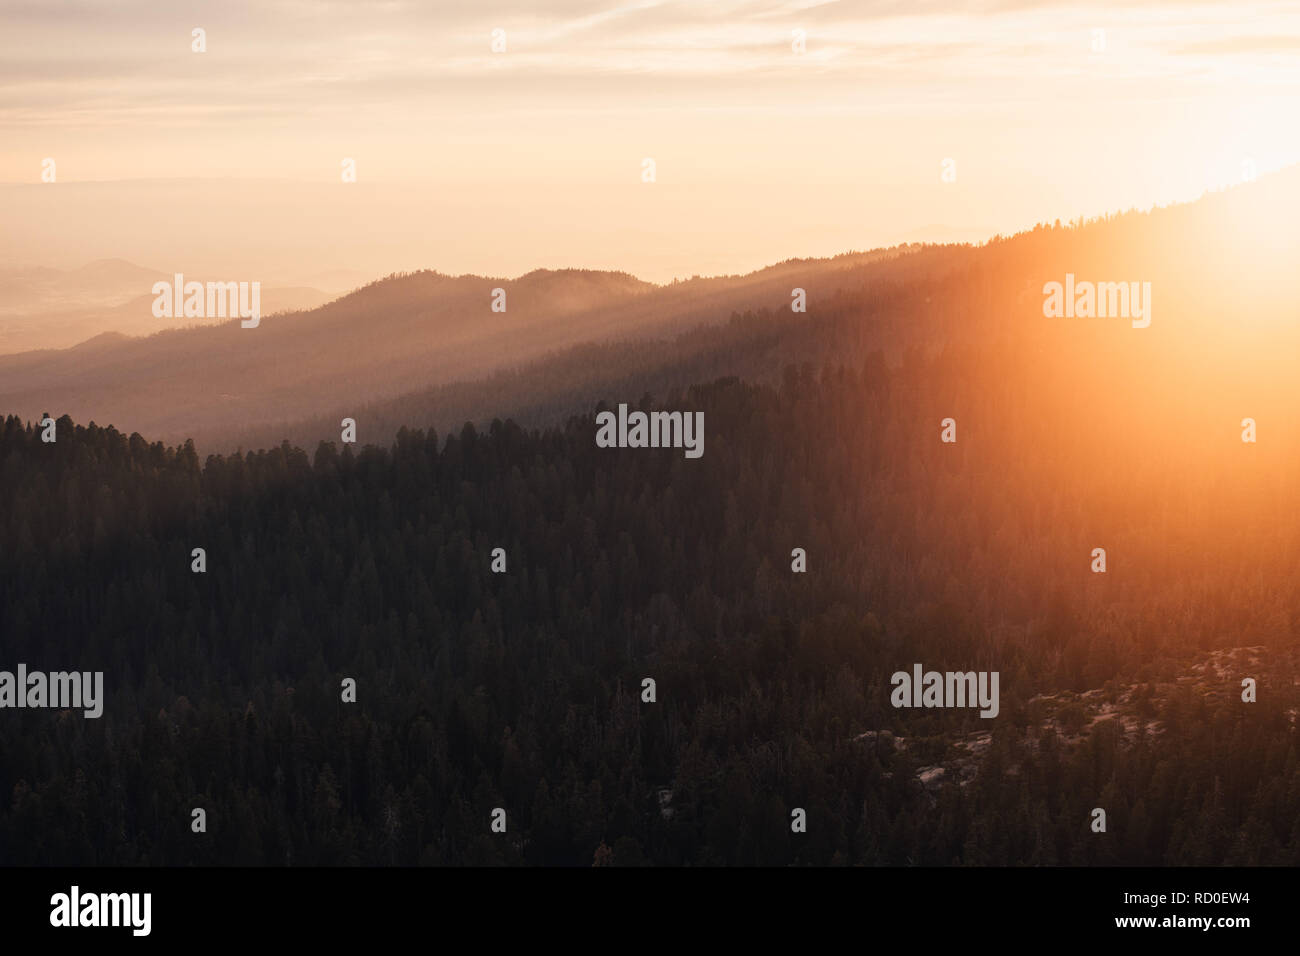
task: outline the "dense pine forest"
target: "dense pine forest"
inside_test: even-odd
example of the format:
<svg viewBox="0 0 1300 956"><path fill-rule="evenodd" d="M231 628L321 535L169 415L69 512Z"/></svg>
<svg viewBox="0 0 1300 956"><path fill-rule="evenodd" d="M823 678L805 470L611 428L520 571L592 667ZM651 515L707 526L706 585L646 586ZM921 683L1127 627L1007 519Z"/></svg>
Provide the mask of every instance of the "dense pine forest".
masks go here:
<svg viewBox="0 0 1300 956"><path fill-rule="evenodd" d="M462 864L663 865L1300 864L1300 752L1297 745L1300 523L1294 492L1300 429L1272 399L1256 397L1272 441L1243 445L1230 389L1189 382L1179 394L1152 387L1153 351L1097 332L1073 349L1044 350L1042 337L789 368L771 385L729 378L618 403L704 412L705 456L690 461L677 449L597 449L593 411L542 431L498 421L445 434L403 428L390 448L326 443L211 457L62 417L54 444L42 442L40 425L10 415L0 434L0 666L104 671L105 715L11 709L0 722L0 859L13 864ZM897 710L890 705L890 675L917 662L934 669L1001 673L1001 712L994 720L970 710ZM1221 672L1205 664L1232 648L1252 650ZM1241 678L1259 681L1258 703L1241 702ZM1090 571L1092 548L1108 549L1107 573ZM807 833L791 832L791 809L807 810ZM940 421L955 418L957 442L940 442ZM194 807L207 810L207 833L190 831ZM1095 807L1109 815L1105 834L1088 827ZM506 833L489 829L493 808L507 811ZM806 550L807 572L792 571L792 549ZM192 571L192 549L206 549L206 572ZM343 679L356 680L356 703L341 700ZM492 571L494 548L505 549L506 571ZM656 681L656 700L642 701L645 677Z"/></svg>

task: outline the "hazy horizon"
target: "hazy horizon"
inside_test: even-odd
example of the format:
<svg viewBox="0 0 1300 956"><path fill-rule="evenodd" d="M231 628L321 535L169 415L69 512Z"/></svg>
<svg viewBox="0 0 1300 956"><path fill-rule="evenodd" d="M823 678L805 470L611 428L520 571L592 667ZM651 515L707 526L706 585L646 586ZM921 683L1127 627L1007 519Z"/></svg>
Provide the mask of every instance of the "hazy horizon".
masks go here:
<svg viewBox="0 0 1300 956"><path fill-rule="evenodd" d="M294 2L177 5L161 13L140 2L100 8L75 1L56 5L5 4L4 71L0 71L0 202L9 214L0 254L6 265L68 268L106 257L162 268L268 280L342 268L380 275L427 267L454 274L520 275L539 268L616 269L656 283L698 275L738 275L792 258L821 257L915 241L977 241L1035 225L1177 202L1300 162L1300 132L1289 122L1300 90L1300 11L1282 4L1154 3L1091 10L1048 3L782 4L570 3L546 16L525 3L497 2L466 11L440 4L330 5L327 19ZM646 157L655 161L655 182L641 181ZM354 160L356 182L341 181L345 159ZM204 53L192 52L194 29L204 29ZM53 160L54 182L41 182L46 160Z"/></svg>
<svg viewBox="0 0 1300 956"><path fill-rule="evenodd" d="M167 274L188 269L191 276L242 268L238 262L258 273L259 281L281 285L311 284L310 280L328 273L355 274L356 284L320 283L320 289L341 294L396 273L432 271L452 276L516 279L535 271L573 270L623 272L650 284L661 285L692 278L723 278L745 276L791 260L826 259L881 250L908 244L978 244L1032 230L1036 225L1092 219L1129 212L1143 212L1186 203L1245 184L1241 182L1209 187L1185 199L1103 209L1093 213L1068 216L1047 214L1007 228L958 227L943 223L926 223L884 239L863 244L776 255L746 263L730 270L667 273L651 264L641 269L633 265L570 261L538 252L532 257L537 263L505 269L491 265L494 257L485 252L482 267L454 267L438 261L423 262L413 254L402 254L367 268L333 260L276 259L274 255L223 256L211 254L179 256L160 240L156 247L145 244L138 246L139 255L88 248L82 253L63 251L44 258L31 254L6 257L0 271L48 268L67 272L114 259ZM197 180L180 179L172 181L121 181L69 184L79 186L139 186L192 183ZM1265 175L1297 169L1299 162L1258 175ZM29 184L0 183L0 194L10 187L25 187ZM529 261L527 250L509 260ZM186 269L171 265L179 258L186 258ZM68 236L65 232L58 236L66 247ZM275 183L278 192L288 183ZM454 255L445 258L449 261L462 261ZM609 258L597 252L594 259ZM275 265L257 265L271 260Z"/></svg>

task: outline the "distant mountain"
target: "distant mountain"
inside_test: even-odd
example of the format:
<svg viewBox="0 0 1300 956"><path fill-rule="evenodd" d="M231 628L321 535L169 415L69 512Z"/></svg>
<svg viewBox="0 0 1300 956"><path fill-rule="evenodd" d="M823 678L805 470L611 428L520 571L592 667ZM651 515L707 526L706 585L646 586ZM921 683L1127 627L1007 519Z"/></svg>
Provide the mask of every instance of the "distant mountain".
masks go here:
<svg viewBox="0 0 1300 956"><path fill-rule="evenodd" d="M161 319L153 315L154 295L135 296L121 305L45 312L28 312L15 316L0 316L0 355L41 350L52 350L73 347L89 338L99 338L105 329L124 338L147 336L182 323L195 324L204 321L196 319ZM292 288L262 288L261 293L261 309L263 314L314 308L331 300L334 296L315 288L296 287Z"/></svg>
<svg viewBox="0 0 1300 956"><path fill-rule="evenodd" d="M343 403L356 407L431 386L481 378L579 344L676 334L699 325L723 322L734 312L789 304L792 288L802 283L823 288L858 265L897 256L897 250L779 264L748 276L698 279L658 287L626 274L580 270L538 270L512 280L472 276L452 277L429 271L389 276L311 311L264 317L258 329L242 329L238 321L162 332L143 338L105 342L92 351L52 350L0 356L0 409L35 416L48 408L152 435L206 441L235 429L306 419ZM494 289L505 290L505 311L493 311Z"/></svg>
<svg viewBox="0 0 1300 956"><path fill-rule="evenodd" d="M586 342L474 380L441 384L361 405L353 398L332 402L305 420L264 421L205 433L202 438L221 449L273 447L286 439L305 449L338 437L341 417L356 418L361 442L390 443L402 427L456 431L466 420L485 427L495 418L509 418L526 427L550 427L601 402L637 401L647 393L661 400L694 384L731 375L755 383L781 383L789 366L859 366L864 362L904 363L910 354L977 348L1009 377L1029 374L1022 364L1052 370L1046 378L1069 382L1093 364L1141 385L1146 403L1172 409L1177 394L1206 418L1237 422L1248 413L1286 416L1292 358L1300 349L1293 304L1300 299L1300 275L1289 265L1300 252L1300 232L1289 227L1278 211L1300 207L1300 175L1294 171L1189 204L1107 217L1077 228L1047 226L980 246L908 246L886 253L785 262L740 279L698 280L667 286L636 301L635 308L662 310L663 319L638 336ZM1151 282L1154 316L1150 327L1136 330L1127 319L1048 319L1043 315L1044 285L1075 273L1080 281ZM808 293L808 312L791 312L789 294L794 286ZM1101 407L1112 399L1111 390L1077 399ZM1271 442L1283 441L1282 423L1273 417ZM1165 423L1171 428L1189 427L1184 414ZM1252 237L1271 228L1267 243Z"/></svg>
<svg viewBox="0 0 1300 956"><path fill-rule="evenodd" d="M69 277L74 277L88 288L115 288L136 287L143 282L153 282L159 275L158 270L140 266L120 258L109 258L94 261L66 273Z"/></svg>
<svg viewBox="0 0 1300 956"><path fill-rule="evenodd" d="M21 312L49 312L119 304L150 289L153 282L169 277L158 270L139 266L121 259L102 259L71 270L52 269L44 267L0 269L0 315Z"/></svg>
<svg viewBox="0 0 1300 956"><path fill-rule="evenodd" d="M623 273L543 269L512 279L421 272L389 276L310 311L265 317L257 329L243 329L237 320L130 339L100 339L84 348L0 356L0 412L35 418L48 411L176 443L192 437L204 452L338 438L340 418L355 417L362 442L387 442L404 426L445 429L508 415L529 426L556 423L603 400L632 400L724 376L776 382L789 364L857 365L874 352L892 364L905 362L909 353L979 346L991 355L1053 367L1065 378L1090 361L1149 384L1151 404L1169 404L1172 392L1203 389L1182 407L1205 407L1212 400L1229 406L1234 395L1284 388L1300 343L1293 310L1300 297L1300 234L1288 220L1300 203L1300 170L1292 170L1194 202L1145 212L1134 211L1068 227L1046 225L978 246L911 245L821 259L789 260L748 275L693 279L655 286ZM1101 283L1150 284L1154 301L1151 327L1136 330L1127 318L1077 319L1044 317L1044 283L1066 283L1068 276ZM505 311L493 311L496 289L504 290ZM799 289L806 298L806 312L791 310Z"/></svg>
<svg viewBox="0 0 1300 956"><path fill-rule="evenodd" d="M148 335L178 324L175 320L156 318L152 311L152 287L156 281L171 282L174 276L120 259L102 259L71 270L36 268L0 270L0 355L34 350L68 348L108 330L132 336ZM264 285L261 291L262 313L315 308L335 297L327 292L311 286L277 287ZM207 276L192 276L203 281Z"/></svg>

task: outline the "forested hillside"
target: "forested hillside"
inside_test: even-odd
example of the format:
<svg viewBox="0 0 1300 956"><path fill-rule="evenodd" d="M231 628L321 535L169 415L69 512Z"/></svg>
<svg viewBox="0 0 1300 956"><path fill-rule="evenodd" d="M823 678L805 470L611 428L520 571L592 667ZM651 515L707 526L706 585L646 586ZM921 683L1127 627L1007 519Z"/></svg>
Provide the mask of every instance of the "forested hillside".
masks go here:
<svg viewBox="0 0 1300 956"><path fill-rule="evenodd" d="M219 426L181 430L206 452L269 447L286 440L307 447L339 437L342 418L354 418L362 441L388 445L403 426L458 430L466 420L484 426L498 416L538 429L558 424L610 396L665 395L669 390L728 376L775 386L789 363L835 364L879 350L894 367L910 349L931 355L956 345L984 347L995 357L1009 349L1035 363L1100 362L1134 383L1145 379L1157 402L1176 394L1168 409L1176 418L1210 400L1255 399L1263 382L1290 395L1292 355L1300 354L1300 332L1294 320L1300 296L1300 231L1278 218L1282 211L1300 208L1300 171L1292 171L1191 203L1070 224L1045 224L1016 236L995 238L981 246L918 246L881 251L879 255L793 261L751 275L733 289L731 280L696 280L637 297L636 335L620 337L620 313L610 313L606 332L571 347L556 342L549 355L455 382L439 381L393 398L366 402L333 390L301 421L291 414L226 417ZM1067 272L1084 281L1150 282L1154 313L1150 326L1138 330L1122 319L1044 319L1044 283L1063 280ZM806 313L791 310L796 288L806 296ZM1115 384L1101 380L1100 401Z"/></svg>
<svg viewBox="0 0 1300 956"><path fill-rule="evenodd" d="M726 321L729 315L789 300L791 286L850 281L867 264L895 259L902 249L788 262L744 276L708 277L656 287L626 274L577 269L538 270L514 279L445 275L430 270L387 276L315 310L270 316L273 290L265 290L263 317L256 328L242 328L239 321L192 325L194 320L157 318L157 334L136 338L105 334L75 348L0 355L0 410L30 417L47 408L83 421L105 422L179 444L192 437L203 451L231 451L249 429L275 432L274 445L290 433L284 426L342 405L354 415L363 407L428 387L478 380L578 344L644 340ZM118 328L112 312L103 314L103 327Z"/></svg>
<svg viewBox="0 0 1300 956"><path fill-rule="evenodd" d="M501 422L442 435L404 428L391 448L280 448L201 461L197 453L59 419L56 444L12 415L0 434L0 627L7 666L105 671L105 716L15 709L0 724L0 857L11 863L329 863L775 864L1300 863L1300 767L1297 763L1300 521L1292 479L1300 462L1300 420L1262 375L1252 396L1268 440L1244 445L1224 376L1161 397L1147 377L1168 353L1098 332L1069 354L1030 340L907 354L896 368L879 352L784 371L775 387L726 379L659 396L654 405L705 413L705 456L689 461L679 449L597 449L591 412L540 433ZM1001 713L991 721L964 710L897 710L889 705L890 674L920 661L929 669L1000 671ZM1213 651L1251 645L1253 655L1220 676L1203 664ZM1109 701L1110 718L1090 723L1062 694ZM920 772L959 758L971 763L969 780ZM1258 703L1240 701L1241 677L1259 681ZM208 833L190 832L191 808L207 809ZM1109 832L1090 832L1092 808L1108 810ZM1107 573L1090 572L1092 548L1108 549ZM790 832L794 807L807 809L807 834ZM488 829L495 807L508 811L507 834ZM940 421L956 419L957 442L940 442ZM808 572L791 571L791 549L806 549ZM341 702L342 679L357 680L357 702ZM491 572L492 549L506 549L506 573ZM190 570L195 547L206 548L207 572ZM657 701L642 702L643 678L656 680Z"/></svg>

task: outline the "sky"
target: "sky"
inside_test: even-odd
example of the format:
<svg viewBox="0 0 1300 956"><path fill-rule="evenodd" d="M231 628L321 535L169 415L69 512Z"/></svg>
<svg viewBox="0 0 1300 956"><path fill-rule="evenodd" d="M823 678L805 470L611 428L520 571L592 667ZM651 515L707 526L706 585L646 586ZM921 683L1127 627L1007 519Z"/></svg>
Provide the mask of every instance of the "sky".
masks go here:
<svg viewBox="0 0 1300 956"><path fill-rule="evenodd" d="M620 269L652 281L745 272L792 257L822 256L908 241L973 241L1047 222L1184 200L1300 161L1300 3L1004 2L589 2L585 0L484 0L440 2L0 0L0 265L69 267L116 256L166 271L284 282L339 268L375 275L421 268L509 277L540 267ZM342 181L347 158L355 162L356 182ZM194 29L204 30L205 52L194 52ZM645 159L654 160L654 182L644 182ZM41 179L53 159L54 182Z"/></svg>

